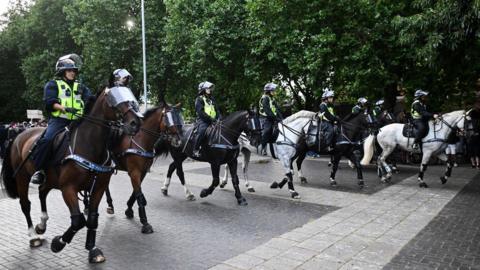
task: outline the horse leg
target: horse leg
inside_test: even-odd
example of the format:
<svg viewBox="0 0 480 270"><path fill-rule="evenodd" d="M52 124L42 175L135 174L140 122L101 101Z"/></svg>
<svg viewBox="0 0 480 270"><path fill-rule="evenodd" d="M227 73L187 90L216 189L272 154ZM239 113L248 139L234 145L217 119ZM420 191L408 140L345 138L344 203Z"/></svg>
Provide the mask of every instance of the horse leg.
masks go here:
<svg viewBox="0 0 480 270"><path fill-rule="evenodd" d="M134 216L134 212L132 208L136 200L135 193L136 192L132 192L131 196L130 197L127 202L127 209L125 210L125 214L128 219L132 219Z"/></svg>
<svg viewBox="0 0 480 270"><path fill-rule="evenodd" d="M46 199L48 194L51 189L43 188L39 188L39 197L41 205L41 208L42 214L40 219L40 223L36 225L35 230L36 233L40 235L44 234L46 230L47 222L49 218L47 210Z"/></svg>
<svg viewBox="0 0 480 270"><path fill-rule="evenodd" d="M394 148L387 146L385 146L377 162L377 167L379 168L379 172L381 179L381 181L385 183L389 182L392 176L392 170L386 161L387 158L391 153L394 149Z"/></svg>
<svg viewBox="0 0 480 270"><path fill-rule="evenodd" d="M420 170L418 176L419 187L423 187L426 188L429 186L423 181L424 173L427 169L429 160L430 160L431 153L425 153L425 151L422 157L422 161L420 166Z"/></svg>
<svg viewBox="0 0 480 270"><path fill-rule="evenodd" d="M183 167L182 163L184 159L183 159L179 161L176 161L176 166L175 164L176 170L177 176L178 176L182 185L184 189L185 195L187 200L191 201L195 201L196 199L194 195L188 188L186 185L184 174ZM218 178L218 173L217 176Z"/></svg>
<svg viewBox="0 0 480 270"><path fill-rule="evenodd" d="M20 199L20 203L21 209L25 217L27 222L30 247L38 247L42 245L43 241L37 234L34 228L30 212L31 212L31 203L28 197L28 187L29 179L28 175L23 174L19 174L16 179L17 183L17 187L18 193Z"/></svg>
<svg viewBox="0 0 480 270"><path fill-rule="evenodd" d="M79 192L69 185L68 187L61 191L65 202L70 210L71 218L71 224L69 228L65 231L63 235L54 237L51 243L51 248L52 252L57 253L61 251L65 246L66 244L71 242L76 233L81 229L86 226L86 221L84 216L81 212L79 208L77 194ZM89 216L91 213L90 208L89 210Z"/></svg>
<svg viewBox="0 0 480 270"><path fill-rule="evenodd" d="M97 186L95 190L91 195L91 199L89 207L89 212L88 217L86 222L87 230L87 235L86 240L85 247L89 252L89 263L101 263L105 261L105 257L100 249L96 245L96 232L98 225L98 217L99 215L98 210L98 206L104 193L104 189L108 186L108 182L105 187ZM105 181L109 179L101 179Z"/></svg>
<svg viewBox="0 0 480 270"><path fill-rule="evenodd" d="M148 222L145 206L147 205L146 199L141 189L141 184L144 177L146 173L143 173L139 170L130 170L129 173L131 181L133 187L133 191L132 195L138 206L138 210L140 221L143 224L141 232L147 234L153 233L153 228ZM130 210L133 205L128 205ZM131 203L130 199L128 203Z"/></svg>
<svg viewBox="0 0 480 270"><path fill-rule="evenodd" d="M225 167L225 173L223 178L222 181L221 181L219 186L221 187L219 188L224 188L227 183L228 177L228 175L229 167L227 163L224 167Z"/></svg>
<svg viewBox="0 0 480 270"><path fill-rule="evenodd" d="M281 157L280 159L285 170L285 172L286 178L285 176L279 184L277 181L272 182L270 186L270 188L274 189L279 188L281 189L288 181L289 180L288 175L293 175L293 165L292 167L293 158L295 155L295 150L294 148L289 152L287 152L287 149L284 149L285 153L281 153Z"/></svg>
<svg viewBox="0 0 480 270"><path fill-rule="evenodd" d="M341 154L337 151L336 150L333 156L332 168L330 176L330 184L332 187L336 187L337 185L337 183L335 179L336 171L338 170L338 166L341 158Z"/></svg>
<svg viewBox="0 0 480 270"><path fill-rule="evenodd" d="M298 171L298 175L299 179L302 184L306 184L307 182L307 181L306 177L304 177L301 169L302 165L303 162L306 157L306 151L301 151L299 154L299 155L296 160L296 163Z"/></svg>
<svg viewBox="0 0 480 270"><path fill-rule="evenodd" d="M248 180L248 168L250 160L251 154L250 150L249 150L246 148L242 148L242 151L241 149L244 159L244 161L242 165L242 170L245 182L245 186L246 186L248 192L255 192L255 190Z"/></svg>
<svg viewBox="0 0 480 270"><path fill-rule="evenodd" d="M166 196L168 195L168 188L170 184L171 178L172 175L176 168L175 166L175 162L172 162L169 166L167 173L166 180L165 178L164 184L161 188L162 193Z"/></svg>
<svg viewBox="0 0 480 270"><path fill-rule="evenodd" d="M357 172L357 176L358 184L361 189L364 187L364 182L363 177L362 166L360 160L360 156L354 151L353 150L350 156L350 160L352 160Z"/></svg>
<svg viewBox="0 0 480 270"><path fill-rule="evenodd" d="M220 165L216 164L211 164L211 170L213 179L211 185L206 189L202 189L200 196L202 198L206 197L213 193L214 189L219 185L219 177Z"/></svg>
<svg viewBox="0 0 480 270"><path fill-rule="evenodd" d="M453 164L452 160L448 158L445 154L441 154L437 156L439 157L438 158L442 160L442 161L446 161L447 168L446 169L444 176L441 176L440 179L442 184L445 184L450 176L451 176L452 168L453 168Z"/></svg>
<svg viewBox="0 0 480 270"><path fill-rule="evenodd" d="M113 215L114 213L114 209L113 202L109 188L108 186L105 191L106 198L108 206L106 212L107 210L107 214Z"/></svg>
<svg viewBox="0 0 480 270"><path fill-rule="evenodd" d="M248 204L246 200L242 195L240 191L239 184L239 179L237 173L237 165L238 167L237 159L233 159L232 161L228 163L228 168L230 169L230 173L232 177L232 182L235 192L235 196L239 205L244 206L248 205Z"/></svg>

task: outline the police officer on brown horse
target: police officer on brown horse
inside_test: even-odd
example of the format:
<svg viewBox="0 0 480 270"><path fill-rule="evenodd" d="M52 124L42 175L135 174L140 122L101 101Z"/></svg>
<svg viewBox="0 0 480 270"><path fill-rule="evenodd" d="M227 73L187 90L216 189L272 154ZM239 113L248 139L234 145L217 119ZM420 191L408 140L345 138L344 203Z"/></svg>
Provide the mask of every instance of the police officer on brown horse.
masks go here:
<svg viewBox="0 0 480 270"><path fill-rule="evenodd" d="M273 128L275 124L283 120L281 112L278 105L273 96L276 89L277 85L273 83L267 83L264 87L264 93L261 98L259 102L259 113L261 117L260 120L263 126L262 133L262 138L261 143L262 149L261 151L263 155L266 155L266 147L267 143L272 140L273 132Z"/></svg>
<svg viewBox="0 0 480 270"><path fill-rule="evenodd" d="M43 99L45 108L49 115L48 125L42 138L38 141L32 157L37 171L31 176L31 183L38 184L42 184L45 180L45 175L44 171L48 157L51 151L51 145L56 135L63 130L73 121L83 115L85 106L87 102L96 100L89 88L75 80L78 73L81 60L79 56L75 54L69 54L59 58L56 64L56 78L47 82L44 88L44 95Z"/></svg>
<svg viewBox="0 0 480 270"><path fill-rule="evenodd" d="M212 93L215 87L213 83L206 81L199 84L198 89L198 95L195 101L195 109L197 117L196 124L197 128L193 154L194 157L200 157L200 146L205 136L206 131L209 126L220 118L220 114L213 98Z"/></svg>

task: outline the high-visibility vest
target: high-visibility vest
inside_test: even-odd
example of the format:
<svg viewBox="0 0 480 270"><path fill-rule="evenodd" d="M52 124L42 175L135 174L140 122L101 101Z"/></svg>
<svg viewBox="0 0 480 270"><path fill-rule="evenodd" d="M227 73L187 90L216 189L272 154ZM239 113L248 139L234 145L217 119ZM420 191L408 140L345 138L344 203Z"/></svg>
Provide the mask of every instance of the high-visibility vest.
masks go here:
<svg viewBox="0 0 480 270"><path fill-rule="evenodd" d="M76 115L83 115L84 103L78 90L78 86L79 86L78 82L74 82L73 89L63 80L56 80L58 91L58 98L60 102L63 107L67 108L67 107L76 109L78 113L74 114L57 110L50 114L54 117L62 118L70 120L75 120L79 117Z"/></svg>
<svg viewBox="0 0 480 270"><path fill-rule="evenodd" d="M204 102L204 112L212 118L215 119L216 117L216 112L215 107L211 99L208 99L204 96L202 96L202 98Z"/></svg>
<svg viewBox="0 0 480 270"><path fill-rule="evenodd" d="M268 98L269 100L269 105L272 112L276 117L277 113L276 106L274 104L274 99L269 96L264 94L260 100L259 103L259 114L262 116L267 117L267 113L266 115L262 102L263 98Z"/></svg>
<svg viewBox="0 0 480 270"><path fill-rule="evenodd" d="M327 106L327 109L331 115L335 116L334 107L332 106L328 106L328 104L324 102L321 103L324 104ZM323 111L320 115L320 119L323 121L329 121L325 116L324 118L324 113Z"/></svg>
<svg viewBox="0 0 480 270"><path fill-rule="evenodd" d="M414 104L419 103L420 103L421 106L425 106L422 104L421 104L419 100L415 100L412 104L411 109L411 114L412 118L417 120L422 118L422 115L414 109Z"/></svg>

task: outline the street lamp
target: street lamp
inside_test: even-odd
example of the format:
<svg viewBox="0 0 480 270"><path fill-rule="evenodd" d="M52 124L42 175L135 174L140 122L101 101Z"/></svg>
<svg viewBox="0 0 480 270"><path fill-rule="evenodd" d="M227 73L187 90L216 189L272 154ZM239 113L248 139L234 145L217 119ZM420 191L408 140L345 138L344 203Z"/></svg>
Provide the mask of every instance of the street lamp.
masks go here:
<svg viewBox="0 0 480 270"><path fill-rule="evenodd" d="M143 75L144 97L145 107L145 111L147 111L147 82L146 63L146 51L145 32L145 25L144 6L144 0L141 0L141 10L142 30L142 42L143 62Z"/></svg>

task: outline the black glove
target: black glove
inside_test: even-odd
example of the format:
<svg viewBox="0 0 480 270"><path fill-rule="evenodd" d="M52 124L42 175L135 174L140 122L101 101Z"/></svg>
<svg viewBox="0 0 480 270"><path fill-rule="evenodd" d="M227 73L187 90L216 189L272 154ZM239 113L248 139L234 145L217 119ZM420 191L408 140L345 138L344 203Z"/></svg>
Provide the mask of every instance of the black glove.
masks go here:
<svg viewBox="0 0 480 270"><path fill-rule="evenodd" d="M74 108L66 107L65 110L65 112L72 113L72 114L76 114L78 111L78 110Z"/></svg>

